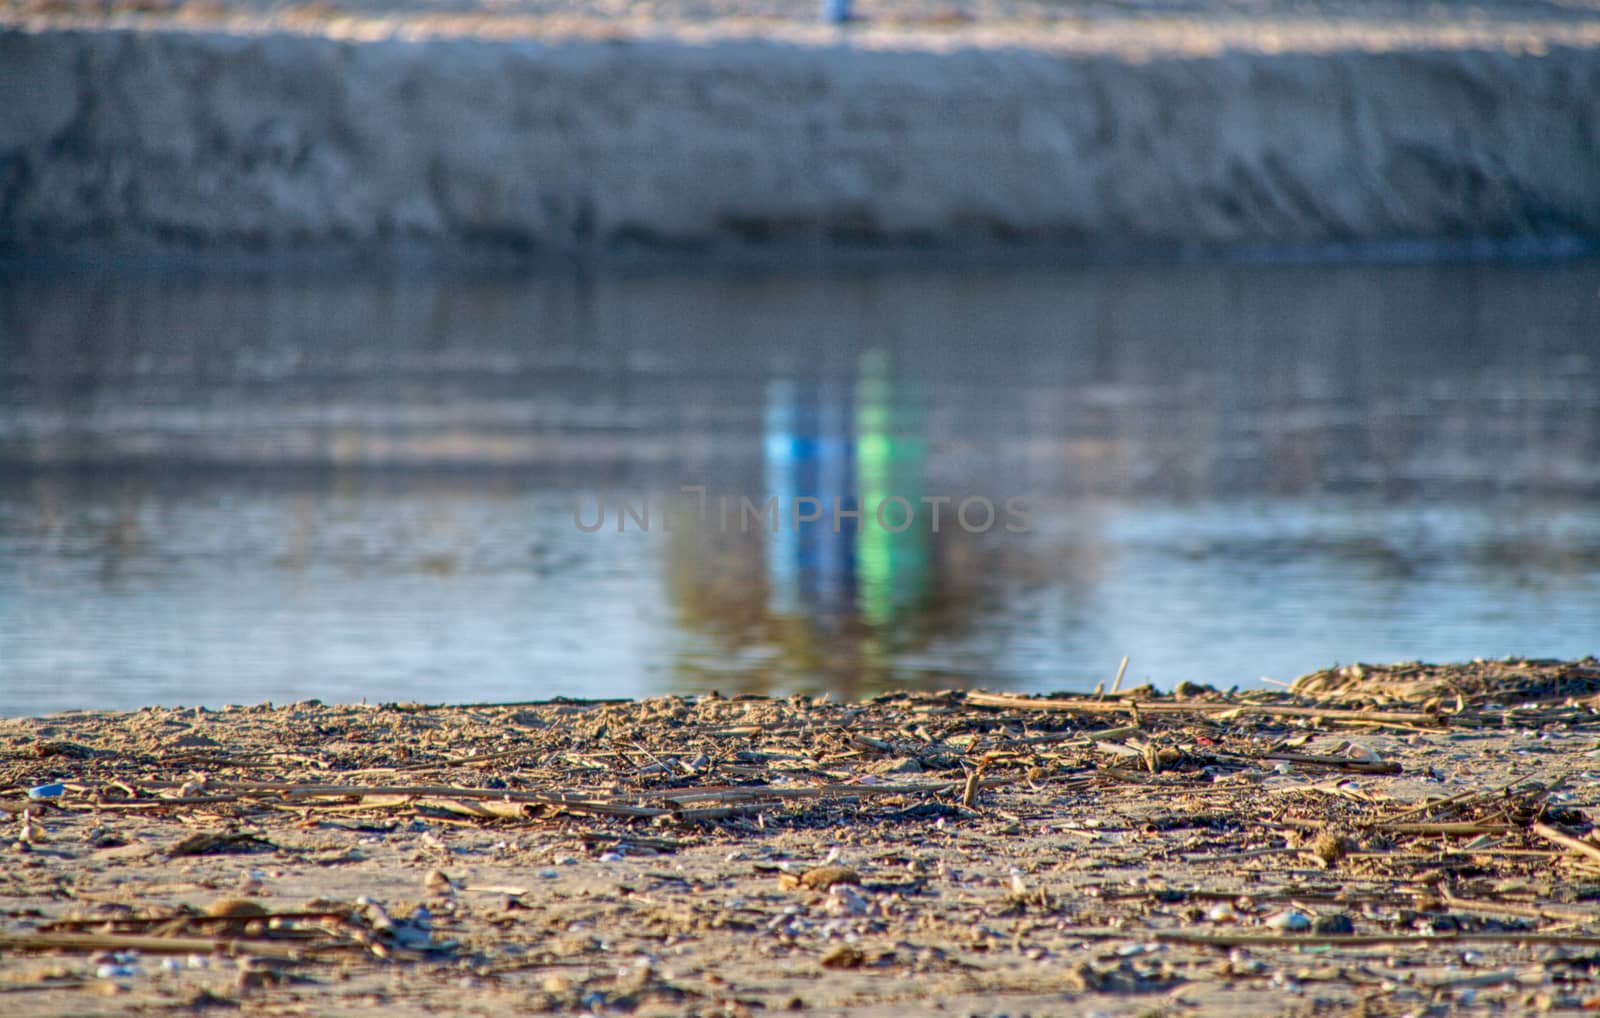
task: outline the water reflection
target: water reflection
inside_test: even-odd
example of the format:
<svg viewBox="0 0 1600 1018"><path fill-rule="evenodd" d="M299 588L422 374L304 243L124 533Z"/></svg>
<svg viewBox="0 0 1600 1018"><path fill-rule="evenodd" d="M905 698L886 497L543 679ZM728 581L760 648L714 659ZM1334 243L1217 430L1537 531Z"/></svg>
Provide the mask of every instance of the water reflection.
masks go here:
<svg viewBox="0 0 1600 1018"><path fill-rule="evenodd" d="M871 346L857 355L853 379L773 377L767 384L763 422L762 527L733 534L727 526L696 527L672 545L673 590L685 623L711 634L735 662L748 661L751 649L771 648L772 654L749 670L756 685L767 675L806 676L812 683L853 695L882 686L893 674L895 656L927 646L937 595L943 592L938 628L947 634L961 629L957 593L974 585L950 573L961 558L941 553L957 529L945 508L941 527L932 518L949 496L927 498L926 396L920 383L900 381L887 351ZM704 663L684 662L683 678L694 683L705 679ZM753 619L740 606L757 605ZM724 661L709 670L727 671Z"/></svg>
<svg viewBox="0 0 1600 1018"><path fill-rule="evenodd" d="M896 391L886 354L876 348L862 353L853 391L825 382L803 385L786 378L769 383L764 437L766 493L785 514L767 546L767 564L772 586L768 607L776 615L806 615L827 621L849 604L868 625L883 627L918 607L930 590L929 559L933 532L924 503L925 402L916 391Z"/></svg>
<svg viewBox="0 0 1600 1018"><path fill-rule="evenodd" d="M895 683L1089 687L1131 652L1134 679L1223 681L1284 678L1337 660L1592 653L1600 586L1600 266L1534 268L1106 268L460 280L0 280L0 712L95 704L322 698L496 699L693 689L868 692ZM684 484L792 507L816 497L823 519L803 527L581 533L571 520L573 494L676 492ZM971 496L1028 497L1029 532L987 531L931 526L929 499ZM868 514L894 496L916 512L905 527L831 525L832 502Z"/></svg>

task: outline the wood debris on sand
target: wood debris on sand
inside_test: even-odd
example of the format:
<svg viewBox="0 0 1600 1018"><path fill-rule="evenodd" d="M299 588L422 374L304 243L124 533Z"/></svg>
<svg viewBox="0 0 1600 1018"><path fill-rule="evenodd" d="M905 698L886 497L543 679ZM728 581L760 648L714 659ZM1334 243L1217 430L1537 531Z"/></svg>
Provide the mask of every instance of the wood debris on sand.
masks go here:
<svg viewBox="0 0 1600 1018"><path fill-rule="evenodd" d="M1286 1003L1387 1013L1600 1006L1600 775L1600 661L1344 667L1302 678L1286 690L1231 692L1184 684L1168 696L1144 688L1037 697L982 692L890 693L865 702L711 696L459 706L326 704L71 713L0 721L0 833L11 863L0 871L0 992L7 1014L119 1013L131 1007L208 1007L259 999L310 1010L398 1003L472 1013L597 1011L721 1015L824 1006L836 1013L891 1014L935 998L968 1010L1148 1012L1153 1009L1281 1014Z"/></svg>

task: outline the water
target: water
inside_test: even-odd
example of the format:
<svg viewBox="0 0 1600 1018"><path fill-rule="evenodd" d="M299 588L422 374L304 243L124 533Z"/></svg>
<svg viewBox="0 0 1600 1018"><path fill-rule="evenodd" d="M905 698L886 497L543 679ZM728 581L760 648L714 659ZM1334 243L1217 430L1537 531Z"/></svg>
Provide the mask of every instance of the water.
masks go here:
<svg viewBox="0 0 1600 1018"><path fill-rule="evenodd" d="M16 278L0 280L0 712L295 699L493 701L706 690L867 694L891 685L1088 689L1131 655L1130 681L1252 683L1345 662L1596 653L1600 645L1600 263L1536 266L994 268L446 278ZM922 511L904 531L789 522L797 499L869 507L897 494ZM778 499L786 518L776 534L717 520L717 496ZM684 484L707 489L707 522L665 529L660 506ZM989 499L997 520L980 534L951 523L955 506L968 498ZM650 529L615 527L619 497L638 509L655 497ZM1026 500L1026 532L1007 531L1006 498ZM951 497L936 535L925 498ZM605 497L605 527L582 531Z"/></svg>

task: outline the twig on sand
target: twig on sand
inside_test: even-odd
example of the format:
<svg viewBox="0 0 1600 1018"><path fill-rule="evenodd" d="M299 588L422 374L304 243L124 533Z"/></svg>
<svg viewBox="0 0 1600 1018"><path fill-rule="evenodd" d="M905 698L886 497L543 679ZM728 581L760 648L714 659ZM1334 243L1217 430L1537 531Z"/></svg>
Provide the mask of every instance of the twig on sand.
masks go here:
<svg viewBox="0 0 1600 1018"><path fill-rule="evenodd" d="M110 926L132 928L164 927L174 924L205 926L238 924L242 917L235 915L180 915L71 918L54 920L41 927L41 932L54 933ZM265 913L257 918L265 920L294 921L325 920L342 920L350 917L350 910L333 911L322 909L315 910L286 911ZM107 934L119 937L119 942L126 937L122 934Z"/></svg>
<svg viewBox="0 0 1600 1018"><path fill-rule="evenodd" d="M970 771L965 782L961 802L963 807L970 809L974 807L981 780L982 767Z"/></svg>
<svg viewBox="0 0 1600 1018"><path fill-rule="evenodd" d="M227 786L216 790L225 794L207 798L235 800L274 795L291 800L356 798L370 800L414 797L466 815L515 818L519 810L504 807L515 804L544 805L572 811L619 817L648 818L679 813L689 803L745 803L762 800L782 800L842 797L943 794L957 786L955 781L881 784L836 783L802 787L736 786L663 790L642 793L634 798L656 799L668 804L664 806L641 805L631 802L586 799L556 794L435 785L337 785L285 782L265 782ZM1009 783L1009 779L984 779L978 787L993 787ZM184 800L161 800L150 805L182 805ZM468 804L474 801L486 804L478 809Z"/></svg>
<svg viewBox="0 0 1600 1018"><path fill-rule="evenodd" d="M1098 929L1060 930L1060 936L1088 940L1152 940L1157 942L1226 947L1289 948L1304 945L1361 946L1412 944L1427 946L1446 944L1561 944L1577 946L1600 946L1600 934L1522 931L1508 931L1420 934L1285 934L1215 933L1174 930L1160 930L1138 933L1125 930Z"/></svg>
<svg viewBox="0 0 1600 1018"><path fill-rule="evenodd" d="M1506 915L1525 918L1545 919L1562 922L1592 922L1600 920L1600 912L1594 913L1539 904L1523 904L1465 899L1455 896L1448 888L1441 885L1439 891L1441 899L1455 910L1494 915Z"/></svg>
<svg viewBox="0 0 1600 1018"><path fill-rule="evenodd" d="M1531 826L1531 830L1545 839L1582 854L1595 861L1600 861L1600 846L1573 837L1555 828L1540 822L1534 822Z"/></svg>
<svg viewBox="0 0 1600 1018"><path fill-rule="evenodd" d="M1358 759L1349 757L1287 753L1265 753L1257 759L1287 762L1306 765L1319 766L1360 773L1379 774L1402 774L1402 765L1392 761Z"/></svg>
<svg viewBox="0 0 1600 1018"><path fill-rule="evenodd" d="M975 706L1030 710L1103 713L1133 710L1154 714L1196 714L1232 717L1254 714L1265 716L1369 722L1389 722L1440 728L1452 722L1471 723L1476 720L1425 712L1385 712L1230 701L1142 700L1127 699L1098 701L1087 698L1036 697L971 691L966 696L966 702Z"/></svg>
<svg viewBox="0 0 1600 1018"><path fill-rule="evenodd" d="M1115 696L1119 691L1130 659L1128 655L1124 655L1121 660L1119 667L1110 691L1111 695Z"/></svg>
<svg viewBox="0 0 1600 1018"><path fill-rule="evenodd" d="M0 934L0 951L54 951L136 950L153 954L205 954L218 953L294 961L304 957L307 948L226 938L204 938L82 933L38 933L34 934Z"/></svg>
<svg viewBox="0 0 1600 1018"><path fill-rule="evenodd" d="M1374 826L1375 830L1401 834L1458 836L1506 834L1513 830L1512 825L1501 823L1458 822L1442 822L1436 823L1419 822L1415 823L1396 823L1378 824Z"/></svg>

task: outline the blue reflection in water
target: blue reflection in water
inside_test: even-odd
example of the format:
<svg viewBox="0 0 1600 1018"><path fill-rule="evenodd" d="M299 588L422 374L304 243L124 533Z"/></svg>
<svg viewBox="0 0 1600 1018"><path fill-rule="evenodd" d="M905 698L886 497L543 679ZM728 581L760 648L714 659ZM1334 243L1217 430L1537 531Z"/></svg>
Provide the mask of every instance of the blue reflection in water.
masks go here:
<svg viewBox="0 0 1600 1018"><path fill-rule="evenodd" d="M888 630L904 612L915 611L930 592L933 523L923 501L926 448L922 401L913 382L897 388L887 354L871 348L859 356L859 373L850 386L829 380L799 382L788 378L773 379L767 386L764 451L765 496L777 500L777 527L764 537L769 611L775 617L802 618L814 622L820 636L836 637L850 629ZM870 665L879 665L886 649L881 633L867 632L863 643Z"/></svg>

